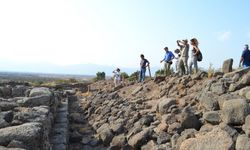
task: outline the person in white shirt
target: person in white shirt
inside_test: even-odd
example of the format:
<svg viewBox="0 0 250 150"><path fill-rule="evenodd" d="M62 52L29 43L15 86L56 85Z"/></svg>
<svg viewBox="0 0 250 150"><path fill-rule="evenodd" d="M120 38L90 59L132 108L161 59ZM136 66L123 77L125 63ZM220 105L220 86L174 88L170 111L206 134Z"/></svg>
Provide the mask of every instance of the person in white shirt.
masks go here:
<svg viewBox="0 0 250 150"><path fill-rule="evenodd" d="M120 70L118 67L114 72L113 70L114 76L114 82L116 88L120 83L121 81L121 75Z"/></svg>

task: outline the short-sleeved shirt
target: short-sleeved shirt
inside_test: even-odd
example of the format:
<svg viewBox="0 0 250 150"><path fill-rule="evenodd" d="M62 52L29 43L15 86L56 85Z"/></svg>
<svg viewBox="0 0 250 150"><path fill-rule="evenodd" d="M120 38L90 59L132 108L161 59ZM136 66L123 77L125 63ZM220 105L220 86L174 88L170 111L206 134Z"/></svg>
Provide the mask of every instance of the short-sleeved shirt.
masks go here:
<svg viewBox="0 0 250 150"><path fill-rule="evenodd" d="M244 50L242 54L243 61L243 65L246 66L250 66L250 50Z"/></svg>
<svg viewBox="0 0 250 150"><path fill-rule="evenodd" d="M169 62L170 61L175 57L173 53L170 51L168 51L165 55L164 59L162 59L166 62Z"/></svg>
<svg viewBox="0 0 250 150"><path fill-rule="evenodd" d="M141 68L146 68L146 64L150 62L146 59L141 59L141 60L140 64Z"/></svg>

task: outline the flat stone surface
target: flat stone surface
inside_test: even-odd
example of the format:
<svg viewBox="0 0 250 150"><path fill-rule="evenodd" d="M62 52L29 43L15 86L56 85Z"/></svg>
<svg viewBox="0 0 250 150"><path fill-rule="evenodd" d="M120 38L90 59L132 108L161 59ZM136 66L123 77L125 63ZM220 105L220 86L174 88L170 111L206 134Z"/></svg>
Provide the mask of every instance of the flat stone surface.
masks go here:
<svg viewBox="0 0 250 150"><path fill-rule="evenodd" d="M66 137L59 134L57 135L55 135L50 138L50 143L55 144L67 144L67 138Z"/></svg>
<svg viewBox="0 0 250 150"><path fill-rule="evenodd" d="M52 130L52 135L59 134L68 134L68 132L67 128L56 128Z"/></svg>
<svg viewBox="0 0 250 150"><path fill-rule="evenodd" d="M56 118L55 121L55 123L68 123L68 118Z"/></svg>
<svg viewBox="0 0 250 150"><path fill-rule="evenodd" d="M57 110L57 112L67 112L68 110L68 108L66 107L59 107Z"/></svg>
<svg viewBox="0 0 250 150"><path fill-rule="evenodd" d="M52 147L53 150L66 150L67 148L68 147L64 144L54 144Z"/></svg>

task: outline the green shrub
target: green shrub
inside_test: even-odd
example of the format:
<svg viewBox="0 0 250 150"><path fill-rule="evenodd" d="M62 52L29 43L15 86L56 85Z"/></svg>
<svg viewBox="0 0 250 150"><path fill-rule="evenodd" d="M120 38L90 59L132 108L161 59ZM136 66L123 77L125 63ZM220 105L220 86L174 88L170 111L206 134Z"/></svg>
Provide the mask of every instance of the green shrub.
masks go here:
<svg viewBox="0 0 250 150"><path fill-rule="evenodd" d="M128 80L131 81L137 81L139 77L139 71L137 71L133 73L129 76Z"/></svg>
<svg viewBox="0 0 250 150"><path fill-rule="evenodd" d="M208 71L208 78L212 78L215 72L215 68L214 70L212 63L210 63L209 66L207 73Z"/></svg>
<svg viewBox="0 0 250 150"><path fill-rule="evenodd" d="M122 79L128 79L129 77L129 76L126 72L122 72L121 75Z"/></svg>
<svg viewBox="0 0 250 150"><path fill-rule="evenodd" d="M155 76L157 76L166 75L163 73L165 73L164 69L160 69L155 72Z"/></svg>
<svg viewBox="0 0 250 150"><path fill-rule="evenodd" d="M105 80L106 76L105 72L98 72L97 71L96 76L94 80L96 81Z"/></svg>

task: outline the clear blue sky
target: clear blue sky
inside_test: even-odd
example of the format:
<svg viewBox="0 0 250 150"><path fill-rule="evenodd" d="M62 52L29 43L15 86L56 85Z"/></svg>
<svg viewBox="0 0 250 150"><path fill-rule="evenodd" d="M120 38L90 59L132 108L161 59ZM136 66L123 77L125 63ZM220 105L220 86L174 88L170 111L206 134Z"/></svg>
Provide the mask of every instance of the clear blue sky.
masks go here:
<svg viewBox="0 0 250 150"><path fill-rule="evenodd" d="M98 64L123 67L138 67L140 53L144 53L154 67L163 67L159 62L163 58L164 54L163 48L167 46L173 51L176 47L176 39L189 39L195 37L199 40L201 49L204 56L204 61L198 65L202 67L208 67L210 62L217 68L221 67L223 60L230 58L235 59L234 66L238 66L239 60L244 44L250 44L250 1L246 0L237 1L235 0L191 0L187 1L173 0L89 0L70 0L66 1L58 0L45 0L41 1L31 0L10 0L6 1L0 1L0 60L1 66L5 66L4 70L13 64L28 63L30 64L41 63L62 65L83 64Z"/></svg>

